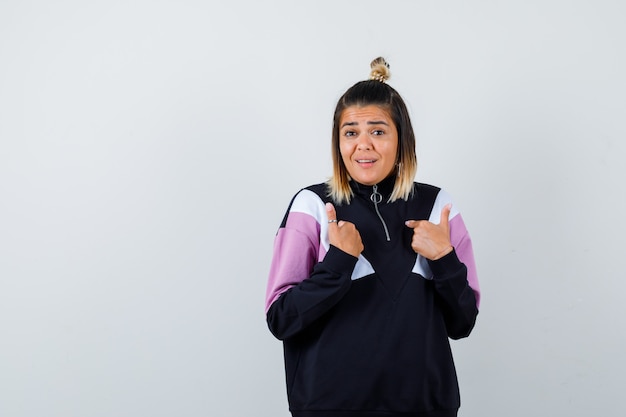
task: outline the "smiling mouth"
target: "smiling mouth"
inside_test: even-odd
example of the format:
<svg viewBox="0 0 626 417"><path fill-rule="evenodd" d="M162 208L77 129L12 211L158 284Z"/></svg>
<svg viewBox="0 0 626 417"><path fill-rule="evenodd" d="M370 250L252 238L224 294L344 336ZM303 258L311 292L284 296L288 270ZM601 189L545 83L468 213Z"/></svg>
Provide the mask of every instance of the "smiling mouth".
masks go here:
<svg viewBox="0 0 626 417"><path fill-rule="evenodd" d="M372 163L376 162L376 160L370 159L357 159L356 162L359 163Z"/></svg>

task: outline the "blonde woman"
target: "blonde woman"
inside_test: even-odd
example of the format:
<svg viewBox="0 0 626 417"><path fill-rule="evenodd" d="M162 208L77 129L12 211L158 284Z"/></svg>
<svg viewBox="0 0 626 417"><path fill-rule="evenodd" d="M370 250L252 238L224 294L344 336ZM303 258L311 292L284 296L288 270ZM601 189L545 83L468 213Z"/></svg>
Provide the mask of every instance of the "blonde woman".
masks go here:
<svg viewBox="0 0 626 417"><path fill-rule="evenodd" d="M332 136L333 175L327 182L303 188L293 198L276 236L266 295L266 313L269 329L284 345L287 391L290 411L294 417L443 417L456 416L460 403L458 384L449 341L468 336L474 327L479 305L479 289L471 241L463 220L447 193L437 187L414 182L417 167L414 134L405 103L397 91L388 85L389 67L383 58L372 61L370 79L356 83L343 94L335 109Z"/></svg>

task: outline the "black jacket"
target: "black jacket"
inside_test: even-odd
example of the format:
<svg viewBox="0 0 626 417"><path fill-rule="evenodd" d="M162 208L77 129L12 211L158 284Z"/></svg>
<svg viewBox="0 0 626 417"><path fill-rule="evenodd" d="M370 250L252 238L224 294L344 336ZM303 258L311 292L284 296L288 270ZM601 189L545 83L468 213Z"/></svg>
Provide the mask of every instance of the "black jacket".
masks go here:
<svg viewBox="0 0 626 417"><path fill-rule="evenodd" d="M378 184L377 189L384 197L377 207L370 197L374 188L352 183L354 194L351 204L336 206L337 218L354 223L361 234L365 249L358 259L328 244L325 202L329 200L325 183L307 187L294 197L277 234L268 290L267 321L271 332L284 342L284 348L289 406L294 417L348 417L409 416L431 417L456 416L460 403L457 379L448 339L464 338L471 332L477 315L478 286L470 240L460 215L452 212L450 222L452 242L456 250L436 261L429 261L415 254L410 245L412 230L404 225L405 220L439 219L439 208L448 203L449 197L436 187L415 183L412 199L387 203L393 184L392 179ZM468 264L471 268L472 287L468 281Z"/></svg>

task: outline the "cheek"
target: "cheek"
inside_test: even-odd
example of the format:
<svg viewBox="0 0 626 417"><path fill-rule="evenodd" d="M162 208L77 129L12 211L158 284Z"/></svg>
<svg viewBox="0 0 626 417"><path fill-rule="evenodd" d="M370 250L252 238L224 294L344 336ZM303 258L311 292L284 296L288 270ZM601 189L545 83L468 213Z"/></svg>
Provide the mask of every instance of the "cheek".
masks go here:
<svg viewBox="0 0 626 417"><path fill-rule="evenodd" d="M395 162L396 158L397 160L398 154L399 149L397 145L395 146L394 146L391 152L392 156Z"/></svg>
<svg viewBox="0 0 626 417"><path fill-rule="evenodd" d="M394 162L397 157L398 151L398 145L399 144L396 143L392 144L388 144L384 151L388 157L394 160Z"/></svg>
<svg viewBox="0 0 626 417"><path fill-rule="evenodd" d="M351 154L352 156L353 151L352 147L344 142L341 142L339 147L340 153L341 156L344 161L344 163L350 160Z"/></svg>

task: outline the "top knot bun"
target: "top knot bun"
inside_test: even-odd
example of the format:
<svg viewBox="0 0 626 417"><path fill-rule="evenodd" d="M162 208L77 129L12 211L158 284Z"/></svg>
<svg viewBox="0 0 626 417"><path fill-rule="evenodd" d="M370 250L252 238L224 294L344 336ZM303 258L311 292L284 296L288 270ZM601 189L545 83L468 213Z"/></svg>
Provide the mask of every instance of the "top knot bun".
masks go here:
<svg viewBox="0 0 626 417"><path fill-rule="evenodd" d="M386 81L390 78L390 74L389 65L383 57L378 57L372 61L370 65L371 69L370 75L370 79L379 81L384 83Z"/></svg>

